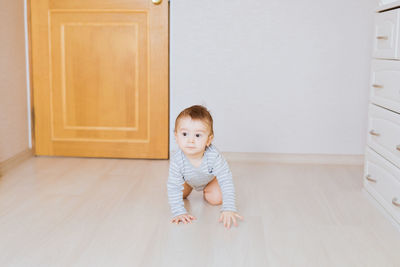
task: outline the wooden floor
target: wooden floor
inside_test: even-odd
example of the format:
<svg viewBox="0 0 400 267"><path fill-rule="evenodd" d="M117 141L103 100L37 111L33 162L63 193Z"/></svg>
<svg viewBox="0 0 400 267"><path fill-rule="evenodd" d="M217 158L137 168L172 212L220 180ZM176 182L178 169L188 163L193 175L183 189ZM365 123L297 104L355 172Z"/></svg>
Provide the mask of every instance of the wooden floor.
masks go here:
<svg viewBox="0 0 400 267"><path fill-rule="evenodd" d="M170 213L167 201L166 184L169 161L161 161L64 158L37 157L29 160L0 178L0 266L110 266L114 267L125 266L231 266L300 266L313 267L400 266L400 232L362 189L362 166L230 162L237 193L238 208L245 219L238 227L228 230L218 223L219 207L210 206L204 201L200 192L193 192L185 202L186 207L199 219L190 225L175 225L170 223Z"/></svg>

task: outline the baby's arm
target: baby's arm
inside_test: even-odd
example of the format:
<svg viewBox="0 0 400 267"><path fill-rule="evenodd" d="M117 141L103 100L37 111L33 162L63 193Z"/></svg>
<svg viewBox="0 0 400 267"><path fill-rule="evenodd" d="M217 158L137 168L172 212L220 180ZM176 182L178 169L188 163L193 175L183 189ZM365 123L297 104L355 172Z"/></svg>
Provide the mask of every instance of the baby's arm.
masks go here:
<svg viewBox="0 0 400 267"><path fill-rule="evenodd" d="M235 191L232 175L229 167L226 161L222 156L223 155L218 154L215 162L214 169L214 173L217 178L219 186L220 186L222 194L222 204L221 211L232 211L237 212L236 206Z"/></svg>
<svg viewBox="0 0 400 267"><path fill-rule="evenodd" d="M177 224L181 221L184 223L190 222L196 218L188 214L184 206L183 197L183 192L184 186L183 188L184 181L182 173L180 170L179 163L175 154L171 159L170 163L168 180L167 184L168 198L172 213L174 217L171 222Z"/></svg>
<svg viewBox="0 0 400 267"><path fill-rule="evenodd" d="M219 154L216 159L214 167L214 172L216 176L221 189L222 195L222 202L221 215L218 222L223 222L224 226L229 229L231 224L231 220L236 227L237 225L236 218L243 220L243 217L238 214L237 211L235 201L235 191L231 172L227 163L225 159Z"/></svg>

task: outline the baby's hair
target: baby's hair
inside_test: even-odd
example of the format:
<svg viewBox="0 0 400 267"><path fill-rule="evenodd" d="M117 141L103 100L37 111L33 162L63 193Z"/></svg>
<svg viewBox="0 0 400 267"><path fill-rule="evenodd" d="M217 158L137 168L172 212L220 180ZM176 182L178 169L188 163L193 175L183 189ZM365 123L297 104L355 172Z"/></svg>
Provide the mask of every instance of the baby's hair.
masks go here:
<svg viewBox="0 0 400 267"><path fill-rule="evenodd" d="M194 105L183 110L177 117L175 123L175 127L174 131L176 132L177 131L177 127L180 119L185 117L189 117L193 120L199 120L207 124L208 127L210 131L210 135L213 135L213 121L212 117L210 113L204 106L198 105Z"/></svg>

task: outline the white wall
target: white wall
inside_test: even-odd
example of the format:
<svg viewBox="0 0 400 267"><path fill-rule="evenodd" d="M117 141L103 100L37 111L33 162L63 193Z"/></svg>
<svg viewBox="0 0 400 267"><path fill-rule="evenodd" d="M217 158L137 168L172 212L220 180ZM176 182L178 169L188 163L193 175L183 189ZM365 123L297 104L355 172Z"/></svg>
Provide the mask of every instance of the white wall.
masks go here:
<svg viewBox="0 0 400 267"><path fill-rule="evenodd" d="M24 21L24 0L4 0L0 2L0 163L28 149L29 147L27 105L26 73Z"/></svg>
<svg viewBox="0 0 400 267"><path fill-rule="evenodd" d="M363 154L366 137L366 123L374 9L378 0L299 0L273 0L263 1L249 0L213 1L171 0L171 67L170 95L171 103L171 151L176 149L173 134L174 121L178 113L184 108L194 104L205 104L211 111L215 121L215 143L221 151L240 152Z"/></svg>

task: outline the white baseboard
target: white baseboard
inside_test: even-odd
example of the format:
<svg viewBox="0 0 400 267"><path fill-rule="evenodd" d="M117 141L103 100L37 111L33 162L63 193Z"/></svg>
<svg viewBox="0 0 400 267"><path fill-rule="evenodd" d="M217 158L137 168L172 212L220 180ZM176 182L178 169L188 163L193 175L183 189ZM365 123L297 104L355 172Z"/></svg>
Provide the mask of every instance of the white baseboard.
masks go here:
<svg viewBox="0 0 400 267"><path fill-rule="evenodd" d="M345 165L364 165L364 155L339 155L317 154L289 154L267 153L254 153L232 152L222 152L227 161L256 162L286 163L301 164L322 164Z"/></svg>
<svg viewBox="0 0 400 267"><path fill-rule="evenodd" d="M32 149L27 149L10 158L4 161L0 162L0 176L9 170L13 168L19 164L33 156L33 152Z"/></svg>

